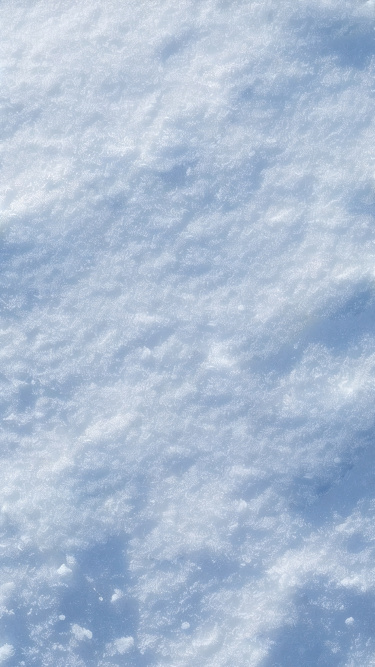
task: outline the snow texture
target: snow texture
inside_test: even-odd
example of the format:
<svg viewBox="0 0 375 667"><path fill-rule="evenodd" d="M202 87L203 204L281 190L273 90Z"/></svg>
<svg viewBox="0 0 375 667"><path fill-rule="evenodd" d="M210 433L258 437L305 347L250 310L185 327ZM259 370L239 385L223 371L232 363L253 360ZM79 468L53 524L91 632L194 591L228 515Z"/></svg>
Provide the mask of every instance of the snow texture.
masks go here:
<svg viewBox="0 0 375 667"><path fill-rule="evenodd" d="M0 309L1 464L0 469L0 661L8 667L233 667L370 666L375 664L375 507L374 490L375 374L374 1L352 0L81 0L4 0L0 3L2 84L0 99L1 178Z"/></svg>

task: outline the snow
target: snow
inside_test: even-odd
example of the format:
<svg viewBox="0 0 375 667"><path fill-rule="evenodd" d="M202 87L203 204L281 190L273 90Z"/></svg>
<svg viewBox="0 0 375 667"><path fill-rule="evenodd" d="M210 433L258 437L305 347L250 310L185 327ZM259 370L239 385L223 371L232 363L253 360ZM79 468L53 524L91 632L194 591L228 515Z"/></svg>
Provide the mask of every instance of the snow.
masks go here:
<svg viewBox="0 0 375 667"><path fill-rule="evenodd" d="M123 637L116 639L114 642L114 647L117 653L121 654L122 655L129 652L133 647L134 645L134 641L133 637Z"/></svg>
<svg viewBox="0 0 375 667"><path fill-rule="evenodd" d="M78 625L79 624L73 624L71 629L74 636L78 641L81 641L87 639L92 639L93 635L91 631Z"/></svg>
<svg viewBox="0 0 375 667"><path fill-rule="evenodd" d="M121 599L123 596L123 592L119 589L115 589L115 590L111 597L111 602L114 603Z"/></svg>
<svg viewBox="0 0 375 667"><path fill-rule="evenodd" d="M232 0L87 1L5 0L0 5L2 84L0 103L1 177L0 378L1 397L0 536L0 662L12 666L105 667L129 661L137 667L299 667L304 664L363 667L375 661L374 498L375 299L374 168L374 3L355 0L246 1Z"/></svg>
<svg viewBox="0 0 375 667"><path fill-rule="evenodd" d="M57 573L62 576L66 576L72 573L72 570L69 568L64 564L63 564L58 568Z"/></svg>
<svg viewBox="0 0 375 667"><path fill-rule="evenodd" d="M4 644L4 645L0 647L0 663L7 661L10 658L14 655L14 649L12 645L8 644Z"/></svg>

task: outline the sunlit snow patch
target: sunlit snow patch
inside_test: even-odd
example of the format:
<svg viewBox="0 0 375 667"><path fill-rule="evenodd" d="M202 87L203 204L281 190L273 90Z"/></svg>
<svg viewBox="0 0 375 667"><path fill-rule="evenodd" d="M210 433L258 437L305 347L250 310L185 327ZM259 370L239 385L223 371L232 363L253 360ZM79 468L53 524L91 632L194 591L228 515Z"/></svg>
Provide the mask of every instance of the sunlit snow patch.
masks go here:
<svg viewBox="0 0 375 667"><path fill-rule="evenodd" d="M12 657L14 654L14 649L12 645L10 644L4 644L4 645L0 647L0 663L4 662L8 659Z"/></svg>
<svg viewBox="0 0 375 667"><path fill-rule="evenodd" d="M87 639L92 639L93 635L93 633L89 630L76 624L73 624L71 629L74 636L78 641L81 641Z"/></svg>

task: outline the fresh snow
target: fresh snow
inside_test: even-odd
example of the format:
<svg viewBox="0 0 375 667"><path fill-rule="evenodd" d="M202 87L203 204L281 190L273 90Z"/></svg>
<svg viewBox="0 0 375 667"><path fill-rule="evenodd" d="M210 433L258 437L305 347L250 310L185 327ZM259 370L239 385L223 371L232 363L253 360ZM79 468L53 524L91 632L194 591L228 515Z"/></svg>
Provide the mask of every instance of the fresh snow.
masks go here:
<svg viewBox="0 0 375 667"><path fill-rule="evenodd" d="M144 2L113 0L4 0L0 5L2 83L0 101L1 176L0 381L1 394L0 539L0 662L9 667L245 667L369 667L375 664L374 486L375 314L374 137L375 9L373 0L151 0Z"/></svg>

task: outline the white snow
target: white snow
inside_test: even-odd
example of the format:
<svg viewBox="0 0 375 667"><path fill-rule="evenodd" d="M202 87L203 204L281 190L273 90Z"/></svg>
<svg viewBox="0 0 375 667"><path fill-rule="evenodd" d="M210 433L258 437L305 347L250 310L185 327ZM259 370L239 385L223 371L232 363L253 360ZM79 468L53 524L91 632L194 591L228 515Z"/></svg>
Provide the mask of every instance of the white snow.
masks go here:
<svg viewBox="0 0 375 667"><path fill-rule="evenodd" d="M76 624L73 624L71 629L74 636L78 641L81 641L87 639L92 639L93 635L93 633L89 630Z"/></svg>
<svg viewBox="0 0 375 667"><path fill-rule="evenodd" d="M259 1L230 0L90 1L5 0L0 4L2 85L0 99L0 387L1 391L0 546L1 662L49 667L106 667L128 651L135 667L299 667L306 664L353 667L371 665L375 659L374 511L375 337L374 3L355 0Z"/></svg>
<svg viewBox="0 0 375 667"><path fill-rule="evenodd" d="M123 592L119 589L115 589L115 590L111 597L111 602L114 603L123 598Z"/></svg>
<svg viewBox="0 0 375 667"><path fill-rule="evenodd" d="M114 642L114 646L115 650L117 653L122 655L128 652L133 648L134 644L134 638L130 636L126 637L121 637L115 640Z"/></svg>
<svg viewBox="0 0 375 667"><path fill-rule="evenodd" d="M6 661L14 655L14 649L12 645L10 644L5 644L0 647L0 663L6 662Z"/></svg>
<svg viewBox="0 0 375 667"><path fill-rule="evenodd" d="M64 564L63 564L58 568L57 572L59 575L64 576L70 575L72 572L73 571Z"/></svg>

